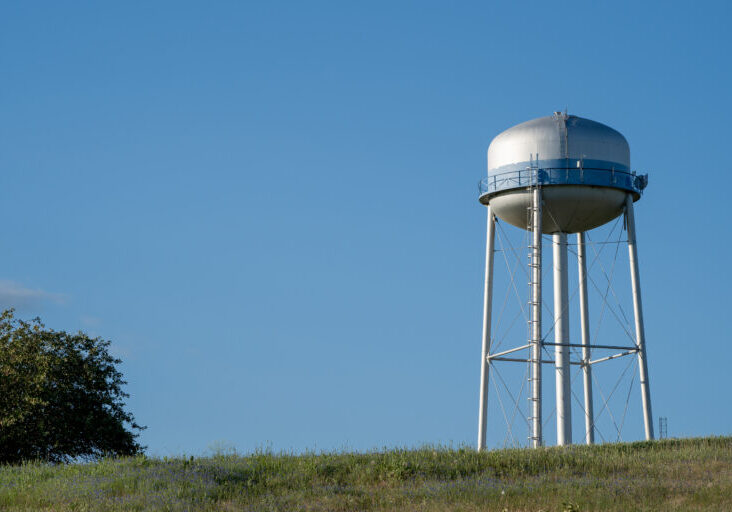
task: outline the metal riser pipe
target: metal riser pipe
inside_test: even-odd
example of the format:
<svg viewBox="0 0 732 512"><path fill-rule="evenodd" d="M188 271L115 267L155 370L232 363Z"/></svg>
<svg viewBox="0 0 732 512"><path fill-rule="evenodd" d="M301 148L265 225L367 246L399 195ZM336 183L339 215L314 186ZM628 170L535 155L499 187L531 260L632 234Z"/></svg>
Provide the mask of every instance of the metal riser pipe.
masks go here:
<svg viewBox="0 0 732 512"><path fill-rule="evenodd" d="M568 256L567 233L553 233L553 266L554 288L554 322L555 346L556 396L557 444L561 446L572 443L571 406L571 379L569 346L565 345L570 343L569 330L568 285Z"/></svg>

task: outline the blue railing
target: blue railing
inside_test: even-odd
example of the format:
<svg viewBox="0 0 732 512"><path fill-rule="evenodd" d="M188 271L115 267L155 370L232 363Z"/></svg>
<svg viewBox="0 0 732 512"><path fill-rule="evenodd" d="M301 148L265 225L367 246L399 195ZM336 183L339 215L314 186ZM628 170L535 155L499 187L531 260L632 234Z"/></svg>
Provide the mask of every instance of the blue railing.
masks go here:
<svg viewBox="0 0 732 512"><path fill-rule="evenodd" d="M480 181L479 185L480 197L502 191L539 185L580 185L599 186L622 189L636 193L640 195L647 184L648 180L647 174L641 175L631 172L600 169L564 169L560 168L546 169L527 168L519 170L513 170L490 175Z"/></svg>

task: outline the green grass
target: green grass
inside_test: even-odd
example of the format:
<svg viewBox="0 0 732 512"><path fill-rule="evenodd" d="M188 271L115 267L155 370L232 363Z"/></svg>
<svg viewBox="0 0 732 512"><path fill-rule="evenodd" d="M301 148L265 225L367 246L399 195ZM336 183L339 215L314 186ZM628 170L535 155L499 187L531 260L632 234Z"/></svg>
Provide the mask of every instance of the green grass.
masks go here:
<svg viewBox="0 0 732 512"><path fill-rule="evenodd" d="M295 455L260 452L245 456L223 455L206 458L153 458L141 457L103 460L93 464L53 465L38 463L0 467L0 511L93 511L99 510L180 511L188 510L261 511L541 511L732 510L732 437L707 438L543 449L513 449L477 453L471 449L426 448L365 453L334 453Z"/></svg>

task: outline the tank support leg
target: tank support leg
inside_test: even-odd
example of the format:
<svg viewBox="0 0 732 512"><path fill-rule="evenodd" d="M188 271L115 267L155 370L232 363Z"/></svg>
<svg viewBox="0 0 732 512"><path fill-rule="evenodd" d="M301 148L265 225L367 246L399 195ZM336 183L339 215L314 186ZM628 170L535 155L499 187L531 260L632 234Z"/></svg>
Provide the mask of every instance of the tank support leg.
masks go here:
<svg viewBox="0 0 732 512"><path fill-rule="evenodd" d="M590 337L588 303L587 284L587 269L585 245L585 233L580 231L577 235L577 251L579 283L580 318L581 328L582 362L584 393L585 435L585 441L588 445L594 443L594 416L593 407L591 366L588 364L591 357L590 346Z"/></svg>
<svg viewBox="0 0 732 512"><path fill-rule="evenodd" d="M490 206L487 206L487 234L484 291L483 320L481 362L481 374L478 435L478 451L486 449L487 405L489 386L489 375L490 363L488 359L491 347L491 320L492 298L495 230L495 217Z"/></svg>
<svg viewBox="0 0 732 512"><path fill-rule="evenodd" d="M643 316L636 241L635 221L632 197L630 193L626 197L625 210L628 240L629 258L635 322L637 352L644 419L645 434L646 440L654 440L653 424L649 385Z"/></svg>
<svg viewBox="0 0 732 512"><path fill-rule="evenodd" d="M540 186L536 186L532 189L531 206L531 217L532 245L530 249L531 284L530 319L530 355L529 364L530 396L529 400L530 414L530 445L534 448L542 446L542 352L542 283L542 195Z"/></svg>

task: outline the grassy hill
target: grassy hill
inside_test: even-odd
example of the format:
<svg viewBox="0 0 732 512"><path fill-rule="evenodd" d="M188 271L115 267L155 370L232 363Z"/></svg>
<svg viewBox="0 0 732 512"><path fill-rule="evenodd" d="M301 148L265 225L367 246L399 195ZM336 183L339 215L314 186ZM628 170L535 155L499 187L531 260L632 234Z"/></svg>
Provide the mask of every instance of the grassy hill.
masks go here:
<svg viewBox="0 0 732 512"><path fill-rule="evenodd" d="M302 511L556 511L705 510L732 511L732 437L705 438L561 448L497 450L479 454L471 449L426 448L365 453L337 453L298 455L259 453L243 456L229 455L206 458L153 458L141 457L101 461L91 464L56 466L37 463L0 467L0 510L71 511L121 510L178 511L190 510Z"/></svg>

